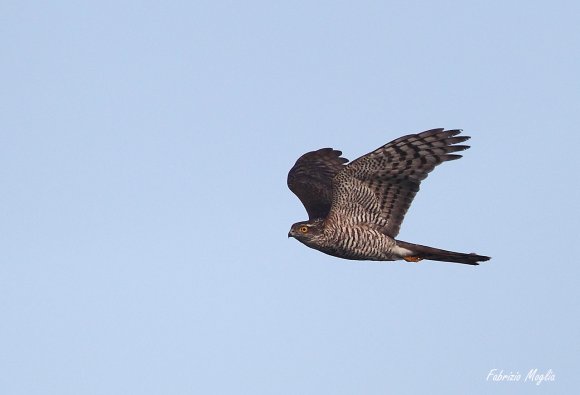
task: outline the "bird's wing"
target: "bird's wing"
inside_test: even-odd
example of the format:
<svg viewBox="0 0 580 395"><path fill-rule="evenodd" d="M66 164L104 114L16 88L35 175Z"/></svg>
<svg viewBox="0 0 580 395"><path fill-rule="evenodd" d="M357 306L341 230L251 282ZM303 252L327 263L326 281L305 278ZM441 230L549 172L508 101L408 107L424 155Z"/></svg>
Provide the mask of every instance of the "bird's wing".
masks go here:
<svg viewBox="0 0 580 395"><path fill-rule="evenodd" d="M462 130L445 130L441 128L401 137L350 163L335 177L333 184L333 198L329 221L347 221L351 223L365 223L375 225L384 233L392 237L397 235L406 213L420 187L421 181L440 163L461 158L461 155L452 153L466 150L469 146L458 144L468 140L469 136L458 136Z"/></svg>
<svg viewBox="0 0 580 395"><path fill-rule="evenodd" d="M309 152L301 156L289 172L287 181L289 189L296 194L303 204L307 211L310 219L321 218L326 217L330 209L332 198L332 180L337 173L343 168L348 159L341 157L342 152L331 148L324 148L316 151Z"/></svg>

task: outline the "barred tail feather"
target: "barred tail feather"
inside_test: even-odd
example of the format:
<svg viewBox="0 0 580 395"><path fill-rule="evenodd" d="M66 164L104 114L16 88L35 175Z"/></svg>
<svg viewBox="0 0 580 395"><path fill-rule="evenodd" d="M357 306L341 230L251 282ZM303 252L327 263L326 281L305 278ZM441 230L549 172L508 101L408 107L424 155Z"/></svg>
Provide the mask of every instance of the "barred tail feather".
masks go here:
<svg viewBox="0 0 580 395"><path fill-rule="evenodd" d="M460 263L471 265L479 265L480 262L488 261L491 257L478 255L474 253L462 253L444 250L426 246L396 240L397 245L407 250L411 251L410 257L436 261Z"/></svg>

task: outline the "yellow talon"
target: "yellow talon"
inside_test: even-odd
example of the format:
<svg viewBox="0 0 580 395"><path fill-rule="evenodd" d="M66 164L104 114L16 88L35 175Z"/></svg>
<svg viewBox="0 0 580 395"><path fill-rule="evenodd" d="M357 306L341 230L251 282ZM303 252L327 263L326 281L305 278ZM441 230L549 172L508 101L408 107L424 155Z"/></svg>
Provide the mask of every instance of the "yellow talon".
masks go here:
<svg viewBox="0 0 580 395"><path fill-rule="evenodd" d="M404 260L408 262L414 262L414 263L418 262L422 260L422 258L415 256L406 256L408 257L403 257Z"/></svg>

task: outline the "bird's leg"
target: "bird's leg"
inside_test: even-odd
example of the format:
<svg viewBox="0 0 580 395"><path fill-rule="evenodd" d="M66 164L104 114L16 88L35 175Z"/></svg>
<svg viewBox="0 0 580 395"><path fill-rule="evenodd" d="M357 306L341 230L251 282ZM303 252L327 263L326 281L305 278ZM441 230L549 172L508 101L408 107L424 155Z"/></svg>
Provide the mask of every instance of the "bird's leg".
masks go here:
<svg viewBox="0 0 580 395"><path fill-rule="evenodd" d="M418 262L422 260L423 259L417 256L407 256L402 258L408 262L414 262L414 263Z"/></svg>

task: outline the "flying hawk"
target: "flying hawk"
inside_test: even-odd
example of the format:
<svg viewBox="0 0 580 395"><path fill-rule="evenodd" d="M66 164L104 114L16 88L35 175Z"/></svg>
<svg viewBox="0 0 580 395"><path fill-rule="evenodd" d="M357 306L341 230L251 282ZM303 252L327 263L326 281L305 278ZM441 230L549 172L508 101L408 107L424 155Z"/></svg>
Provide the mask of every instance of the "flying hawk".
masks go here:
<svg viewBox="0 0 580 395"><path fill-rule="evenodd" d="M293 224L288 235L308 246L330 255L346 259L384 261L404 260L410 262L418 262L422 259L476 265L491 258L471 253L459 253L411 243L395 239L408 209L420 186L421 181L440 163L461 158L456 152L466 150L470 146L460 145L471 137L459 135L462 130L445 130L441 128L401 137L347 164L348 160L342 157L342 152L331 148L325 148L303 154L289 172L287 181L290 190L296 194L306 208L310 220Z"/></svg>

